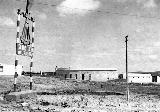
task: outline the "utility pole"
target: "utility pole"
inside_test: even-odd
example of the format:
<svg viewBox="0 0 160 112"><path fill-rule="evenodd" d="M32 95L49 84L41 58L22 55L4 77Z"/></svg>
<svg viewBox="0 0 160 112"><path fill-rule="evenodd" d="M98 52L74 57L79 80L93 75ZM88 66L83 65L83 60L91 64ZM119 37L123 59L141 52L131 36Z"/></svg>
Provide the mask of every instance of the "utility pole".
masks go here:
<svg viewBox="0 0 160 112"><path fill-rule="evenodd" d="M128 77L128 50L127 52L128 48L127 50L128 45L127 47L128 39L128 35L125 37L126 41L125 39L126 45L126 73L127 87L127 100L129 104L129 85L128 80L129 82Z"/></svg>
<svg viewBox="0 0 160 112"><path fill-rule="evenodd" d="M28 14L28 10L29 4L29 0L27 0L26 9L26 14Z"/></svg>

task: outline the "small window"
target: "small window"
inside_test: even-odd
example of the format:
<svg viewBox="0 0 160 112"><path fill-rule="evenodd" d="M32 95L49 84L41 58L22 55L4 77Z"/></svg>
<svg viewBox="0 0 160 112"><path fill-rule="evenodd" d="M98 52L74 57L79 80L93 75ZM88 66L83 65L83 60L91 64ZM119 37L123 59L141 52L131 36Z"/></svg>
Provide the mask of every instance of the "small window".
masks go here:
<svg viewBox="0 0 160 112"><path fill-rule="evenodd" d="M138 76L138 78L139 78L139 77Z"/></svg>
<svg viewBox="0 0 160 112"><path fill-rule="evenodd" d="M134 78L134 77L133 76L133 78Z"/></svg>
<svg viewBox="0 0 160 112"><path fill-rule="evenodd" d="M3 72L3 66L0 66L0 72Z"/></svg>
<svg viewBox="0 0 160 112"><path fill-rule="evenodd" d="M76 80L77 78L77 74L75 74Z"/></svg>
<svg viewBox="0 0 160 112"><path fill-rule="evenodd" d="M85 77L83 73L82 75L82 80L84 80L84 76Z"/></svg>
<svg viewBox="0 0 160 112"><path fill-rule="evenodd" d="M110 79L108 78L107 78L108 80Z"/></svg>

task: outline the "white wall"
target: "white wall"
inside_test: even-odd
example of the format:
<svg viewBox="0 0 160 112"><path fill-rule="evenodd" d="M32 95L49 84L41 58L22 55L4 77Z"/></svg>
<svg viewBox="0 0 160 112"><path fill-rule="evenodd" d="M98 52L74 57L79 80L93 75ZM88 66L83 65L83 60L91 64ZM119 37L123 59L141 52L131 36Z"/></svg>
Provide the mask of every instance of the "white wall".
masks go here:
<svg viewBox="0 0 160 112"><path fill-rule="evenodd" d="M82 74L84 74L84 80L89 80L89 76L91 73L91 81L106 81L111 80L118 79L118 72L116 71L95 71L93 70L89 71L85 70L87 71L72 71L68 73L71 74L72 74L72 79L75 79L81 81L82 79ZM77 74L77 79L75 78L75 74Z"/></svg>
<svg viewBox="0 0 160 112"><path fill-rule="evenodd" d="M134 83L151 83L152 82L152 78L151 74L144 74L132 73L128 73L128 79L129 83L133 82Z"/></svg>
<svg viewBox="0 0 160 112"><path fill-rule="evenodd" d="M160 76L157 76L157 83L160 83Z"/></svg>
<svg viewBox="0 0 160 112"><path fill-rule="evenodd" d="M0 75L14 75L15 73L15 67L16 66L12 65L1 64L0 66L3 66L3 72L0 72ZM18 76L21 76L23 69L23 68L20 64L19 66L18 64L17 69Z"/></svg>
<svg viewBox="0 0 160 112"><path fill-rule="evenodd" d="M118 79L118 75L117 71L95 71L95 72L90 75L92 75L91 78L92 81L106 81L111 80Z"/></svg>

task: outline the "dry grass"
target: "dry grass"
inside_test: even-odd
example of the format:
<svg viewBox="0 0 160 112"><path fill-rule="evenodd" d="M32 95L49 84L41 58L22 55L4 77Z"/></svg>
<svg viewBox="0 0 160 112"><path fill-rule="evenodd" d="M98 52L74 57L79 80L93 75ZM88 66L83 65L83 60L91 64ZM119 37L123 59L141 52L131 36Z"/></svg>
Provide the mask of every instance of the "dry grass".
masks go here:
<svg viewBox="0 0 160 112"><path fill-rule="evenodd" d="M46 111L47 109L54 112L79 112L83 111L90 112L96 112L100 111L104 112L109 111L107 112L114 111L122 111L127 112L132 110L133 112L136 111L160 111L160 100L158 94L159 96L160 89L159 91L160 86L159 85L147 84L130 84L130 89L131 93L130 98L130 109L127 105L126 99L126 95L107 95L107 93L103 94L95 94L95 91L106 91L112 92L125 93L126 89L126 84L125 80L117 80L106 82L107 83L101 82L85 82L81 83L81 82L70 81L60 80L53 77L42 77L34 76L33 79L34 84L33 85L33 89L41 93L44 92L55 93L57 94L47 95L38 95L38 99L30 99L25 101L30 105L27 107L23 107L21 104L13 103L6 104L2 102L0 102L0 111L5 110L6 112L11 110L18 111ZM3 93L6 91L9 91L13 90L13 81L14 81L13 77L0 77L0 92ZM29 84L30 80L29 76L23 76L18 78L17 91L24 90L28 90L29 88ZM89 93L86 92L91 92ZM82 94L79 93L84 93Z"/></svg>

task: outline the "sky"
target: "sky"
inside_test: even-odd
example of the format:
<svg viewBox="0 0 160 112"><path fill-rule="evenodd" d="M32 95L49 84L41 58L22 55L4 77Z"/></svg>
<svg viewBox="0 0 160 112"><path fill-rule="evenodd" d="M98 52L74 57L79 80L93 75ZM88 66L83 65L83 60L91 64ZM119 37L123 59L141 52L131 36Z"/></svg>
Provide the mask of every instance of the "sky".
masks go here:
<svg viewBox="0 0 160 112"><path fill-rule="evenodd" d="M70 67L73 69L96 68L117 68L120 73L125 71L125 36L128 35L128 71L160 71L160 15L160 0L32 0L32 5L30 10L32 15L35 19L35 48L33 60L33 71L54 71L55 66L62 67ZM26 0L0 0L0 63L10 64L14 64L15 57L16 33L17 9L19 8L23 11L25 11ZM24 66L24 70L29 70L29 66L30 58L22 56L17 56L19 63ZM21 17L21 30L24 23L24 19L25 18Z"/></svg>

